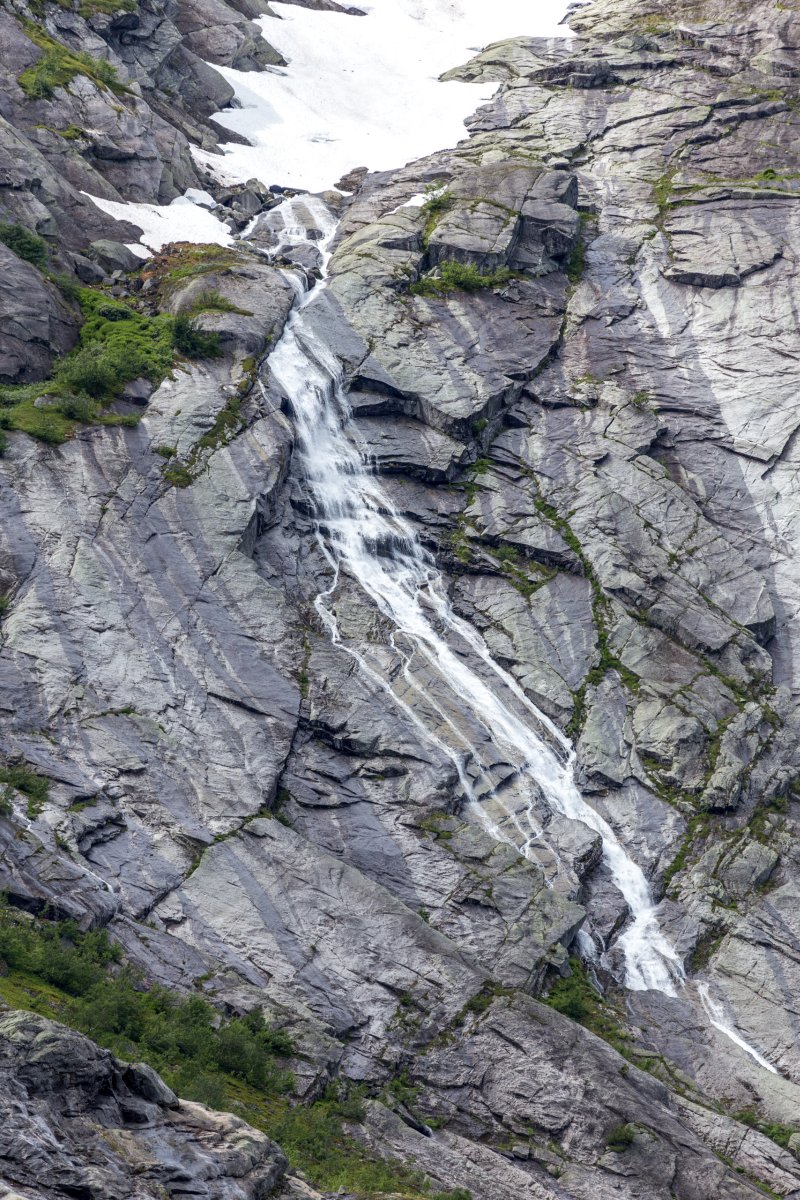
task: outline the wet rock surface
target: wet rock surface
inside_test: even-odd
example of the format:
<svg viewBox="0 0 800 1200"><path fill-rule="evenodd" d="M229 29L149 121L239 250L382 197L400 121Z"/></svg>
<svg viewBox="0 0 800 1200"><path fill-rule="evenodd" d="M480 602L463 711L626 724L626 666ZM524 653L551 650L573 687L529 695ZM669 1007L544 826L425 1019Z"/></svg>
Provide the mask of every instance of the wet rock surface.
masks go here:
<svg viewBox="0 0 800 1200"><path fill-rule="evenodd" d="M661 921L691 980L678 997L618 990L614 943L630 916L589 827L545 811L529 858L491 834L468 804L446 738L471 738L497 788L513 787L513 772L483 729L430 690L424 663L397 671L392 628L347 574L336 580L319 545L295 446L292 405L263 360L288 320L295 285L253 252L172 290L167 307L186 314L210 291L227 301L198 320L221 337L223 358L176 372L149 397L137 428L88 428L59 448L12 434L2 468L0 679L2 761L27 764L50 781L39 812L12 788L0 822L0 888L17 907L106 928L150 979L242 1011L262 1003L302 1044L297 1091L316 1095L331 1076L365 1085L374 1098L355 1134L369 1151L417 1163L440 1188L468 1187L476 1198L743 1197L800 1194L795 1156L758 1129L799 1130L798 913L797 508L796 31L793 13L752 6L744 26L710 0L701 13L599 1L573 14L574 43L520 39L491 47L453 75L502 83L458 148L381 176L354 176L313 332L340 360L357 444L439 568L452 603L527 697L575 741L578 784L652 882ZM129 90L116 97L86 77L50 98L27 99L17 79L39 52L17 15L0 13L6 107L0 127L0 201L6 218L40 232L56 267L100 242L125 245L137 232L100 215L81 193L163 202L202 184L188 147L215 141L207 116L230 97L201 57L249 68L270 61L246 14L215 2L172 13L143 3L131 17L49 13L50 34L114 62ZM315 1195L301 1180L281 1182L281 1155L253 1130L143 1092L107 1054L33 1016L0 1016L0 1066L20 1089L4 1185L51 1197L89 1185L81 1135L103 1141L103 1194L124 1195L130 1163L95 1126L114 1132L157 1186L180 1146L210 1196ZM21 284L2 293L7 379L43 377L76 335L71 312L34 268L7 251L10 275L41 300L21 311ZM603 1039L533 998L562 977L582 926L610 949L595 978L611 1002ZM255 216L254 243L288 264L286 233L269 194L250 186L217 196L238 230ZM59 1047L56 1077L82 1056L70 1127L32 1060L42 1045ZM725 1018L781 1072L769 1074L709 1021L696 982L707 983ZM313 243L296 260L295 284L314 282L321 256ZM414 1104L388 1104L385 1087L402 1072L415 1090ZM333 643L314 603L325 589L339 626ZM31 1122L42 1119L49 1139L33 1165ZM189 473L176 487L166 472L174 460Z"/></svg>

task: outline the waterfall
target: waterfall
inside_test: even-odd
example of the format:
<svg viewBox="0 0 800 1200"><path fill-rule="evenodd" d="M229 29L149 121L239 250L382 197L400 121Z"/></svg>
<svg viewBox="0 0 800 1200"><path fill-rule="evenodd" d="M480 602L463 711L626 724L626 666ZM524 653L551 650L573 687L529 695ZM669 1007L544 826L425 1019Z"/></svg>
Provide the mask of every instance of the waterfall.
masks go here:
<svg viewBox="0 0 800 1200"><path fill-rule="evenodd" d="M549 852L555 871L569 873L548 848L543 818L556 813L584 824L601 837L604 862L630 913L629 923L615 942L624 962L624 986L633 991L653 990L698 1000L710 1024L766 1071L778 1072L732 1025L705 983L687 982L680 958L662 932L647 880L606 820L581 796L574 779L575 752L568 738L528 698L517 682L493 657L481 635L454 612L435 562L408 521L399 513L360 449L338 360L315 327L315 309L325 301L325 273L338 223L319 198L303 195L285 201L260 220L259 235L272 243L271 256L320 266L323 283L304 294L292 272L299 299L269 360L270 370L291 404L297 440L295 452L314 517L318 542L331 570L331 582L316 595L315 607L332 640L353 657L374 685L387 691L412 725L452 761L473 816L493 836L541 865ZM352 580L385 620L388 632L378 651L348 643L336 614L336 592L344 580ZM579 945L583 955L596 955L594 940L581 930Z"/></svg>
<svg viewBox="0 0 800 1200"><path fill-rule="evenodd" d="M323 284L301 295L269 360L269 368L291 404L297 438L296 455L314 514L318 542L332 570L332 581L316 596L315 607L333 642L349 652L372 683L388 692L413 726L451 759L473 815L496 839L509 843L528 858L539 863L543 842L542 814L555 813L582 822L601 837L604 863L629 909L630 920L615 945L623 955L625 987L633 991L656 990L670 996L695 990L709 1023L765 1070L778 1072L730 1023L706 983L689 984L679 957L661 930L647 880L606 820L582 798L574 779L575 749L556 725L529 700L517 682L493 657L481 634L454 613L433 557L422 546L412 526L398 512L358 446L340 363L314 327L315 306L324 302L325 274L338 222L317 197L304 195L289 199L266 215L259 233L272 235L273 255L307 262L310 248L323 276ZM386 620L389 632L379 655L346 643L335 610L335 594L344 576L352 580ZM439 724L428 725L410 699L417 695ZM593 939L581 932L579 945L583 954L595 954Z"/></svg>
<svg viewBox="0 0 800 1200"><path fill-rule="evenodd" d="M352 431L340 364L314 328L313 314L325 288L311 290L290 317L282 337L270 357L270 371L290 400L297 438L296 455L316 518L317 537L333 572L333 582L316 597L316 609L335 642L343 643L335 610L335 592L342 577L352 578L393 630L381 653L392 659L393 675L368 652L346 646L373 681L390 691L405 713L453 762L474 815L494 835L533 859L543 833L537 813L555 813L582 822L602 838L604 861L629 910L631 920L617 943L623 955L626 987L634 990L655 989L672 995L684 976L680 960L660 930L648 884L640 867L632 860L607 821L583 799L574 781L574 749L555 724L528 699L516 681L494 659L479 633L454 613L434 561L420 543L412 526L399 514L359 450ZM284 254L287 230L297 231L296 206L302 204L324 236L314 242L325 265L336 227L324 204L304 195L269 213L275 239ZM410 701L417 692L438 721L435 729L426 725Z"/></svg>

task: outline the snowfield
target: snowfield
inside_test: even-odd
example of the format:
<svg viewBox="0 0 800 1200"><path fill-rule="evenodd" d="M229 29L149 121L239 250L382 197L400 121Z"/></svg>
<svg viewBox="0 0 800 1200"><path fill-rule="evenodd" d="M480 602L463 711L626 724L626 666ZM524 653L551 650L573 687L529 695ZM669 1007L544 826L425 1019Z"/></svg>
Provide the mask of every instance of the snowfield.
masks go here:
<svg viewBox="0 0 800 1200"><path fill-rule="evenodd" d="M439 149L455 146L465 135L464 118L495 93L497 84L442 83L439 75L466 61L488 44L514 36L569 37L569 29L558 24L566 7L562 0L372 0L362 17L275 3L280 20L264 16L258 20L266 39L279 50L290 66L256 73L217 67L234 88L242 108L226 110L217 121L248 138L254 145L227 144L224 161L206 152L197 156L228 182L252 178L314 191L328 188L353 167L366 166L373 170L394 168Z"/></svg>

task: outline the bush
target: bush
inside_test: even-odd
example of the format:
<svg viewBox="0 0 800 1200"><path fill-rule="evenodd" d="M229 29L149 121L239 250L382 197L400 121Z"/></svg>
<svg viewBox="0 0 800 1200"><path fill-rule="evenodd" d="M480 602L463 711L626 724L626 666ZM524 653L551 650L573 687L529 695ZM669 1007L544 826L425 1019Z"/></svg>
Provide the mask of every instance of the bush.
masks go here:
<svg viewBox="0 0 800 1200"><path fill-rule="evenodd" d="M96 407L85 397L72 395L68 395L59 399L53 407L60 413L70 419L88 423L92 421L96 414Z"/></svg>
<svg viewBox="0 0 800 1200"><path fill-rule="evenodd" d="M292 1164L301 1168L322 1191L337 1191L340 1187L357 1194L376 1198L385 1193L412 1195L428 1193L422 1171L407 1167L396 1161L373 1160L366 1157L363 1147L342 1129L344 1121L360 1122L364 1117L363 1092L356 1088L348 1094L331 1084L322 1099L307 1107L299 1105L288 1110L278 1124L271 1128L270 1135L278 1141Z"/></svg>
<svg viewBox="0 0 800 1200"><path fill-rule="evenodd" d="M20 224L0 223L0 240L20 258L43 270L47 263L47 249L44 240Z"/></svg>
<svg viewBox="0 0 800 1200"><path fill-rule="evenodd" d="M421 210L426 217L426 222L422 238L424 249L428 248L430 238L436 226L441 215L452 206L454 199L451 192L443 185L434 183L426 186L424 190L426 198Z"/></svg>
<svg viewBox="0 0 800 1200"><path fill-rule="evenodd" d="M110 89L118 93L129 90L119 80L115 67L107 60L95 58L85 52L68 49L32 21L24 21L25 33L43 52L38 61L21 73L18 79L19 85L31 99L50 99L57 89L67 87L76 75L82 74L90 79L101 89Z"/></svg>
<svg viewBox="0 0 800 1200"><path fill-rule="evenodd" d="M630 1147L634 1140L636 1131L635 1126L628 1124L620 1124L612 1129L607 1136L606 1141L608 1148L617 1153L621 1153Z"/></svg>
<svg viewBox="0 0 800 1200"><path fill-rule="evenodd" d="M157 384L170 372L173 359L173 319L167 315L147 316L121 302L110 300L102 294L88 288L80 288L77 295L85 320L81 332L81 345L100 349L115 373L120 387L125 383L143 375Z"/></svg>
<svg viewBox="0 0 800 1200"><path fill-rule="evenodd" d="M80 335L80 346L59 362L54 371L55 391L62 390L68 394L58 404L58 410L75 420L93 420L97 410L85 401L86 396L99 400L109 400L119 395L126 382L143 375L158 384L170 370L173 357L172 318L165 316L150 317L139 313L124 303L110 300L102 294L87 288L78 288L75 294L85 318Z"/></svg>
<svg viewBox="0 0 800 1200"><path fill-rule="evenodd" d="M205 311L216 311L234 313L246 316L252 316L253 312L241 308L232 303L217 290L210 289L202 291L191 306L190 314L198 314Z"/></svg>
<svg viewBox="0 0 800 1200"><path fill-rule="evenodd" d="M121 388L122 382L116 366L109 354L92 346L86 346L74 352L58 364L55 371L55 378L58 383L77 392L83 392L95 398L116 394Z"/></svg>
<svg viewBox="0 0 800 1200"><path fill-rule="evenodd" d="M186 314L180 314L174 318L173 333L173 342L176 349L181 353L190 358L218 357L221 352L218 332L202 332Z"/></svg>
<svg viewBox="0 0 800 1200"><path fill-rule="evenodd" d="M29 817L34 818L38 815L48 798L49 784L47 778L38 774L25 764L0 766L0 784L4 784L26 796L28 801L27 806Z"/></svg>
<svg viewBox="0 0 800 1200"><path fill-rule="evenodd" d="M555 1010L583 1024L592 1016L595 1008L600 999L591 987L582 963L576 959L570 959L571 973L568 977L559 979L551 989L545 1001Z"/></svg>
<svg viewBox="0 0 800 1200"><path fill-rule="evenodd" d="M286 1095L292 1080L280 1061L293 1052L292 1042L283 1031L268 1026L260 1010L226 1020L200 995L181 996L157 986L150 986L124 963L120 947L111 941L105 931L81 932L74 922L32 919L0 901L0 956L9 972L0 976L0 997L7 996L12 1004L29 1004L76 1028L125 1059L150 1063L179 1095L227 1111L233 1110L281 1144L294 1168L304 1170L321 1190L345 1189L371 1199L400 1192L411 1200L473 1200L466 1188L437 1192L421 1171L394 1160L375 1159L345 1128L345 1123L364 1120L364 1089L345 1090L330 1084L323 1097L310 1104L290 1104Z"/></svg>
<svg viewBox="0 0 800 1200"><path fill-rule="evenodd" d="M499 268L494 272L489 274L482 274L474 264L463 264L455 262L446 262L441 267L440 274L443 285L447 288L457 289L473 292L490 287L499 286L507 282L513 275L507 267Z"/></svg>
<svg viewBox="0 0 800 1200"><path fill-rule="evenodd" d="M0 956L10 969L46 982L72 998L58 1016L123 1057L150 1062L181 1095L223 1108L226 1076L238 1078L265 1094L278 1095L290 1087L291 1077L275 1060L292 1053L292 1043L285 1034L267 1026L261 1012L223 1021L212 1005L199 996L180 997L159 986L148 986L122 962L121 947L111 942L105 930L82 933L74 922L30 921L0 902Z"/></svg>
<svg viewBox="0 0 800 1200"><path fill-rule="evenodd" d="M474 264L463 264L455 262L445 262L439 268L439 277L425 276L409 288L411 293L419 295L433 295L456 290L474 293L481 290L502 286L513 277L513 273L506 267L499 268L491 274L482 274Z"/></svg>

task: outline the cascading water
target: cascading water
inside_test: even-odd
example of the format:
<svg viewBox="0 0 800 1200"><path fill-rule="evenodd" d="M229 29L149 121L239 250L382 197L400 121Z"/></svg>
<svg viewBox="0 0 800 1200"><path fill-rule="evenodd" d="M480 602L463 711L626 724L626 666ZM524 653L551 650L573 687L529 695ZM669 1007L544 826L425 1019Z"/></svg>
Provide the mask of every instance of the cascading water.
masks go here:
<svg viewBox="0 0 800 1200"><path fill-rule="evenodd" d="M291 316L269 362L271 372L291 402L297 437L297 454L315 516L319 544L332 569L332 581L316 598L316 608L333 641L352 654L371 681L389 692L411 722L452 760L474 816L494 835L537 861L543 830L537 814L556 813L581 822L601 836L604 861L630 912L630 922L615 944L623 954L625 987L636 991L654 989L671 996L688 986L680 959L660 928L646 876L626 851L610 824L583 799L574 781L575 751L560 729L527 698L515 679L495 661L479 633L454 613L433 558L423 549L412 526L399 514L358 448L339 362L315 329L314 306L324 300L324 285L307 293ZM287 201L268 215L275 254L283 255L293 238L299 241L301 262L312 246L324 273L337 224L321 200L303 195ZM380 659L342 638L333 597L344 575L351 577L389 623L390 631ZM710 1023L759 1064L774 1073L776 1069L730 1025L705 984L699 984L697 994ZM411 697L424 699L424 708L439 724L427 724ZM593 954L593 941L584 934L580 948Z"/></svg>
<svg viewBox="0 0 800 1200"><path fill-rule="evenodd" d="M346 430L350 410L341 382L341 366L315 332L309 311L321 296L318 288L296 309L270 359L270 370L290 399L297 435L298 453L315 512L320 543L335 573L333 585L317 597L317 609L333 636L338 638L337 623L331 599L341 572L353 577L395 629L394 646L407 685L421 686L408 672L411 655L423 659L426 677L436 680L435 694L428 698L450 735L425 730L452 759L475 813L492 831L530 855L531 844L542 835L531 804L521 810L500 805L501 822L491 820L489 798L498 808L498 790L475 742L449 711L467 710L473 725L481 727L517 785L554 812L584 823L601 836L605 862L630 911L631 922L617 944L624 954L626 986L636 990L654 988L672 995L683 974L680 961L659 928L645 875L628 855L609 824L581 797L573 778L574 751L559 729L529 701L515 680L495 662L479 634L454 614L433 561L421 546L412 527L398 513ZM326 253L336 226L320 201L312 212L325 237L318 247ZM276 223L276 240L285 241L286 234L298 221L284 214ZM418 726L420 719L406 699L401 704ZM304 196L301 201L308 210L314 201ZM501 827L503 823L516 832L514 838ZM364 662L374 679L378 672Z"/></svg>

